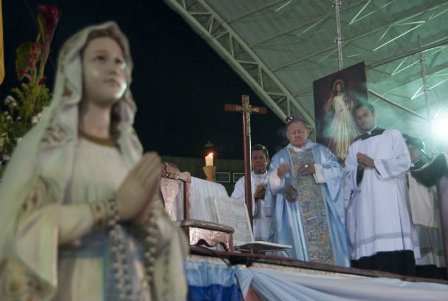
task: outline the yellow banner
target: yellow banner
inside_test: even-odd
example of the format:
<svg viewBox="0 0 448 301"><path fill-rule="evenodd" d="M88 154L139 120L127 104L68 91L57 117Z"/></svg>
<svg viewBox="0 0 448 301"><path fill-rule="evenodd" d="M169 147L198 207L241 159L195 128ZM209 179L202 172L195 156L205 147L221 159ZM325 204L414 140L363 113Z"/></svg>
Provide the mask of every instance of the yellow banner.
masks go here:
<svg viewBox="0 0 448 301"><path fill-rule="evenodd" d="M4 53L3 33L3 26L2 7L2 0L0 0L0 85L1 85L4 79L5 75Z"/></svg>

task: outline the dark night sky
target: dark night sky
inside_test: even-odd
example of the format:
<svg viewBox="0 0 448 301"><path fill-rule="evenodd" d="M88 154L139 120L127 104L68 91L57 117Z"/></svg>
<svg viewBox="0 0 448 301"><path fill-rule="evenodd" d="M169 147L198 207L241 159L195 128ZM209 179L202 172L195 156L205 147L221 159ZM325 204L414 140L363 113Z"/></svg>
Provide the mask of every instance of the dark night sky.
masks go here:
<svg viewBox="0 0 448 301"><path fill-rule="evenodd" d="M87 25L98 23L108 20L115 20L129 37L134 63L133 82L131 86L138 108L135 126L145 150L157 150L160 154L170 156L202 157L205 143L210 139L218 151L217 158L242 159L242 114L224 112L224 103L241 103L241 94L249 94L252 105L263 106L262 102L235 72L173 11L160 0L142 1L121 1L117 0L99 1L43 1L3 0L4 31L6 78L2 86L0 96L3 98L12 86L17 84L14 77L14 51L21 42L34 39L35 30L27 4L33 11L38 3L55 3L62 9L62 17L54 38L53 51L46 72L51 83L57 53L63 41L77 30ZM266 145L272 153L284 143L279 133L282 123L269 109L267 115L252 115L252 143L261 143Z"/></svg>

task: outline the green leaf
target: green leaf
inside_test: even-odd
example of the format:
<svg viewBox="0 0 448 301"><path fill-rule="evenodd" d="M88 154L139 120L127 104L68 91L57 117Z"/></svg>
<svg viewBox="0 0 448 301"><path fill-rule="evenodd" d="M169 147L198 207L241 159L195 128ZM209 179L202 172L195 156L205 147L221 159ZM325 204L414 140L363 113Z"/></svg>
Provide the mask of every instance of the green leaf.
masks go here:
<svg viewBox="0 0 448 301"><path fill-rule="evenodd" d="M24 42L17 48L16 53L16 71L19 81L23 80L24 76L20 72L25 71L29 69L28 65L28 61L31 54L33 43L29 42Z"/></svg>
<svg viewBox="0 0 448 301"><path fill-rule="evenodd" d="M42 15L38 14L37 18L38 28L38 32L36 40L37 43L45 34L45 21L43 19Z"/></svg>

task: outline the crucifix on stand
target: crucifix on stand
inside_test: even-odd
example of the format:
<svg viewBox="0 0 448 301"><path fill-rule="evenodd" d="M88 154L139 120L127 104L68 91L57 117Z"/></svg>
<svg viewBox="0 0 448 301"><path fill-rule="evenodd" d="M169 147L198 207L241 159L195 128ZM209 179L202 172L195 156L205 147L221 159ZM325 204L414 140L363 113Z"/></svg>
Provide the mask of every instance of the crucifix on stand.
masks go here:
<svg viewBox="0 0 448 301"><path fill-rule="evenodd" d="M250 117L251 113L266 114L267 111L265 107L254 107L249 104L249 95L242 95L242 105L228 104L224 106L225 111L234 112L242 112L243 120L243 138L244 160L245 193L245 200L249 215L251 227L253 231L252 198L251 185L251 138Z"/></svg>

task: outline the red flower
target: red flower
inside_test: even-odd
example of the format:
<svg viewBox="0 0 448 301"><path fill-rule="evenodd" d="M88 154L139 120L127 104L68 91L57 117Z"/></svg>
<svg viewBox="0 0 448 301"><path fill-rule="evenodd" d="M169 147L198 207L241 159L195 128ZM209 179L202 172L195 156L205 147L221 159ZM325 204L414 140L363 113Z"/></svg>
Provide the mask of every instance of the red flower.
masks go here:
<svg viewBox="0 0 448 301"><path fill-rule="evenodd" d="M44 5L38 5L37 8L38 13L42 18L43 20L43 24L45 28L45 32L48 37L52 38L54 32L59 21L61 14L61 13L57 6L53 5L46 4Z"/></svg>
<svg viewBox="0 0 448 301"><path fill-rule="evenodd" d="M55 31L61 15L59 9L54 5L38 5L37 9L38 13L37 17L38 33L35 42L23 42L17 49L16 69L19 80L26 78L31 82L40 83L45 81L40 79L44 77L44 70L50 51L50 47L53 37Z"/></svg>
<svg viewBox="0 0 448 301"><path fill-rule="evenodd" d="M53 5L45 4L47 5L38 5L37 9L38 13L38 17L37 17L39 28L39 33L38 40L42 47L42 52L40 60L39 76L42 77L43 75L44 67L47 61L50 49L50 45L52 41L55 30L60 18L61 14L60 10L57 6Z"/></svg>
<svg viewBox="0 0 448 301"><path fill-rule="evenodd" d="M47 78L45 75L40 79L38 84L41 86L45 85Z"/></svg>
<svg viewBox="0 0 448 301"><path fill-rule="evenodd" d="M32 61L36 61L39 56L41 52L41 45L38 43L34 43L32 46L29 60Z"/></svg>
<svg viewBox="0 0 448 301"><path fill-rule="evenodd" d="M31 81L31 77L29 73L29 72L26 71L22 69L17 73L19 73L19 77L21 78L25 78L29 80L30 81Z"/></svg>

